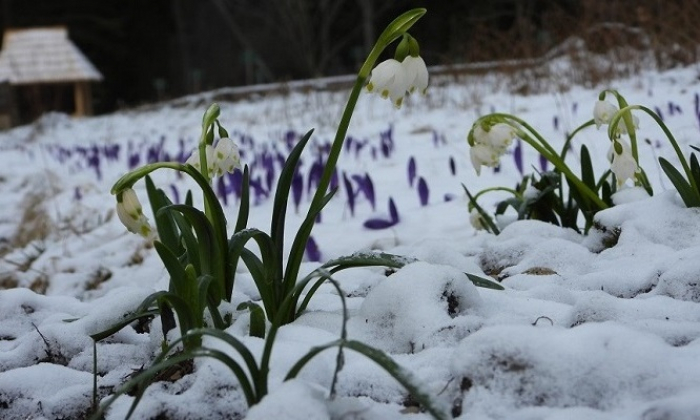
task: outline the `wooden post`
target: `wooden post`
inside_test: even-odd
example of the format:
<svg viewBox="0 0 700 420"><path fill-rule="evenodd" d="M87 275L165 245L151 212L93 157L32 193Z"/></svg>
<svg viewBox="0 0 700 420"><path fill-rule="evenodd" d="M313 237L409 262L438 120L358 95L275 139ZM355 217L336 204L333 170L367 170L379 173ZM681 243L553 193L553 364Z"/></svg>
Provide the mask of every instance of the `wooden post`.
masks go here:
<svg viewBox="0 0 700 420"><path fill-rule="evenodd" d="M80 81L75 83L74 88L75 116L81 116L92 115L92 110L91 93L90 86L89 82L85 81Z"/></svg>

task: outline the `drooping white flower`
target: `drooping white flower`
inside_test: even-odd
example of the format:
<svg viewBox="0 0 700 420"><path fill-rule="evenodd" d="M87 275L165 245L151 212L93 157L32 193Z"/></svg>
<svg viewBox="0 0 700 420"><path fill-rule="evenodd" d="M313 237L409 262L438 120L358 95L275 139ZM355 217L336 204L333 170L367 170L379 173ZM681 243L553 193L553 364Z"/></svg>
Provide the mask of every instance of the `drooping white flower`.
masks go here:
<svg viewBox="0 0 700 420"><path fill-rule="evenodd" d="M205 148L208 173L206 177L211 178L214 173L214 165L213 167L214 159L214 149L211 145L207 145ZM202 174L200 155L199 148L195 148L195 149L185 163L192 165L196 169Z"/></svg>
<svg viewBox="0 0 700 420"><path fill-rule="evenodd" d="M516 136L515 129L510 125L503 123L499 123L495 124L489 128L485 129L482 124L478 123L473 127L472 133L474 145L470 149L470 158L478 176L480 173L481 165L492 167L498 166L501 157L512 143Z"/></svg>
<svg viewBox="0 0 700 420"><path fill-rule="evenodd" d="M516 136L514 128L508 124L502 123L498 123L491 127L487 134L487 138L490 144L494 149L502 154L512 143Z"/></svg>
<svg viewBox="0 0 700 420"><path fill-rule="evenodd" d="M151 234L152 230L147 218L143 213L142 207L134 190L132 189L125 189L117 198L117 205L116 210L120 221L124 224L128 231L147 237Z"/></svg>
<svg viewBox="0 0 700 420"><path fill-rule="evenodd" d="M426 93L429 81L429 74L424 60L419 56L413 56L409 55L403 60L402 64L405 69L406 74L406 78L408 82L408 87L407 89L408 93L412 93L417 90L422 94Z"/></svg>
<svg viewBox="0 0 700 420"><path fill-rule="evenodd" d="M611 171L614 173L617 180L617 186L620 187L625 183L627 179L634 179L636 173L639 172L639 168L632 154L631 148L627 141L620 139L614 141L609 154L611 154ZM615 148L615 142L619 145L620 154Z"/></svg>
<svg viewBox="0 0 700 420"><path fill-rule="evenodd" d="M488 145L479 143L477 143L470 148L470 158L478 176L480 174L481 166L495 167L498 166L500 159L500 154Z"/></svg>
<svg viewBox="0 0 700 420"><path fill-rule="evenodd" d="M400 108L404 97L408 89L409 82L407 77L406 68L398 61L394 59L388 59L377 65L372 71L370 76L370 80L366 87L369 92L378 92L382 98L389 98L396 108Z"/></svg>
<svg viewBox="0 0 700 420"><path fill-rule="evenodd" d="M486 230L486 224L482 215L478 212L479 211L475 208L471 210L470 215L470 222L472 226L473 226L475 230Z"/></svg>
<svg viewBox="0 0 700 420"><path fill-rule="evenodd" d="M213 170L214 175L221 176L224 172L233 173L235 169L241 167L239 150L237 145L228 137L220 138L213 152L213 160L210 164Z"/></svg>
<svg viewBox="0 0 700 420"><path fill-rule="evenodd" d="M603 125L609 124L612 118L618 111L618 107L607 101L598 100L595 104L593 112L594 121L598 129Z"/></svg>

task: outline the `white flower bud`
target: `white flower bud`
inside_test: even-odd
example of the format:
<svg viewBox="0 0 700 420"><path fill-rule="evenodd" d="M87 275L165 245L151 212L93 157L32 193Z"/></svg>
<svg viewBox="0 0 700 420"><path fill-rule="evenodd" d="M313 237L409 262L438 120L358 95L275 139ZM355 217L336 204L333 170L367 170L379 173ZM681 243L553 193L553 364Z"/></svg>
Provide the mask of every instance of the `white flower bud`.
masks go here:
<svg viewBox="0 0 700 420"><path fill-rule="evenodd" d="M147 218L142 211L142 207L134 190L132 189L127 189L120 193L120 194L117 198L117 205L116 210L120 221L124 224L128 231L147 237L151 234L152 230Z"/></svg>

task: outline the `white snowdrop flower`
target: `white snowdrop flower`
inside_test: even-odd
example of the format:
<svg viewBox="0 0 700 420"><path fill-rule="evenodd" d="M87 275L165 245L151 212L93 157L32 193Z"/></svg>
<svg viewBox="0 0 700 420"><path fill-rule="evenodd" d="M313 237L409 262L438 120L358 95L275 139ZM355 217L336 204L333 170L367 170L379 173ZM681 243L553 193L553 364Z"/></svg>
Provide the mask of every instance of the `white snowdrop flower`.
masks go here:
<svg viewBox="0 0 700 420"><path fill-rule="evenodd" d="M500 154L488 145L479 143L477 143L470 148L470 158L478 176L480 174L481 166L496 167L499 163Z"/></svg>
<svg viewBox="0 0 700 420"><path fill-rule="evenodd" d="M620 187L625 183L627 179L634 179L636 173L639 172L639 168L632 154L630 145L624 140L619 139L613 142L610 155L612 155L611 170L614 173L617 180L617 186ZM619 144L620 145L621 153L619 153L615 150L615 142Z"/></svg>
<svg viewBox="0 0 700 420"><path fill-rule="evenodd" d="M206 153L206 157L208 169L208 178L211 178L214 173L214 149L211 145L207 145L205 149ZM201 173L202 172L200 159L199 148L195 148L195 149L185 163L191 165Z"/></svg>
<svg viewBox="0 0 700 420"><path fill-rule="evenodd" d="M503 123L498 123L491 127L487 134L488 141L493 148L501 154L504 153L508 146L510 146L516 136L515 130L510 125Z"/></svg>
<svg viewBox="0 0 700 420"><path fill-rule="evenodd" d="M213 161L211 164L214 174L219 176L226 172L233 173L235 169L241 167L239 150L237 145L233 141L232 139L227 137L219 139L213 151Z"/></svg>
<svg viewBox="0 0 700 420"><path fill-rule="evenodd" d="M401 63L394 59L388 59L379 64L372 70L370 80L366 87L369 92L378 92L382 98L389 98L396 108L400 108L408 88L409 81L407 79L406 69Z"/></svg>
<svg viewBox="0 0 700 420"><path fill-rule="evenodd" d="M473 129L472 133L474 144L470 149L470 157L478 176L480 174L481 165L492 167L498 166L501 157L513 141L516 135L514 128L507 124L503 123L497 123L488 129L488 131L483 128L482 124L476 124Z"/></svg>
<svg viewBox="0 0 700 420"><path fill-rule="evenodd" d="M429 81L429 74L424 60L419 56L413 56L409 55L403 60L402 64L405 69L406 74L406 78L408 82L408 93L412 93L417 90L422 94L426 94Z"/></svg>
<svg viewBox="0 0 700 420"><path fill-rule="evenodd" d="M595 124L598 129L603 125L609 124L613 116L618 112L618 108L610 102L606 101L598 100L594 106L593 115Z"/></svg>
<svg viewBox="0 0 700 420"><path fill-rule="evenodd" d="M120 220L130 232L138 234L144 237L148 237L151 233L152 229L145 215L143 214L142 207L134 190L132 189L126 189L118 197L116 211Z"/></svg>
<svg viewBox="0 0 700 420"><path fill-rule="evenodd" d="M475 230L486 230L486 224L482 215L478 212L479 211L475 208L471 210L470 215L470 222L472 226L473 226Z"/></svg>

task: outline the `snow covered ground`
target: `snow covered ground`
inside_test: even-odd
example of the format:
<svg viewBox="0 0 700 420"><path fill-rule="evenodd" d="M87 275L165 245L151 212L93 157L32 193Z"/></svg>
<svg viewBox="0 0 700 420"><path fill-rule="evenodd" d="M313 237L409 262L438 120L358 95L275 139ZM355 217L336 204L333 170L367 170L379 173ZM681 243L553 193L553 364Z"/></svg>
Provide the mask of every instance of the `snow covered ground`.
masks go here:
<svg viewBox="0 0 700 420"><path fill-rule="evenodd" d="M513 186L522 178L511 155L504 157L499 172L486 168L478 178L469 161L466 135L476 117L493 111L510 112L528 121L559 149L567 131L590 119L600 89L574 88L527 96L508 94L490 77L434 81L427 97L414 97L398 112L377 96L362 95L348 134L352 139L340 158L339 171L351 180L369 175L375 186L376 208L360 194L351 212L343 185L312 232L320 253L302 266L308 272L329 259L358 251L381 250L421 259L388 276L383 269L354 269L337 274L350 308L349 337L383 350L409 371L446 412L463 419L700 419L700 211L686 208L656 164L658 155L678 162L670 146L652 120L640 114L641 161L656 192L651 198L630 187L617 194L615 207L598 213L597 222L608 231L620 231L614 247L600 228L585 235L537 221L514 221L497 236L472 228L461 183L474 192L490 186ZM0 133L0 386L0 419L82 419L91 410L93 383L93 341L89 338L136 308L146 295L168 286L168 276L154 250L141 237L129 234L114 215L115 198L108 193L114 181L132 166L152 160L185 159L195 145L208 95L200 95L185 105L129 111L84 120L49 114L32 125ZM280 331L272 359L269 396L247 413L249 419L361 419L430 418L411 405L405 390L373 362L349 350L332 400L326 398L335 366L336 351L328 351L312 361L294 381L282 382L288 368L311 347L338 338L342 309L334 288L323 286L312 300L307 313ZM272 202L267 196L276 176L262 162L287 151L287 142L316 127L312 143L302 158L302 173L306 174L333 135L348 92L285 95L223 104L221 121L240 145L256 182L249 226L268 230ZM246 404L233 374L216 361L198 358L193 372L175 381L152 384L132 418L145 419L232 419L246 417ZM698 69L688 68L661 73L651 72L612 84L632 103L657 109L683 146L700 145ZM98 392L101 399L153 359L163 341L159 322L152 322L149 333L129 327L97 345ZM588 146L598 173L606 167L609 144L605 132L590 128L577 138L569 162L574 168L580 144ZM193 185L173 172L157 172L153 179L178 202ZM259 298L249 274L239 267L234 295L239 302ZM497 273L505 291L475 288L462 273ZM362 225L370 218L387 217L390 198L396 203L400 221L388 229L370 230ZM258 355L263 340L247 335L247 315L242 314L229 329ZM235 220L238 206L232 184L223 184L228 220ZM297 212L291 205L289 235L295 232L311 197L304 194ZM111 407L106 419L123 419L132 399L126 395ZM535 150L524 148L524 171L541 164ZM422 206L416 185L421 177L429 188L428 204ZM479 202L489 210L503 197L493 193ZM415 159L417 180L409 184L408 161ZM230 352L224 345L205 340L205 344ZM144 185L135 188L146 204Z"/></svg>

